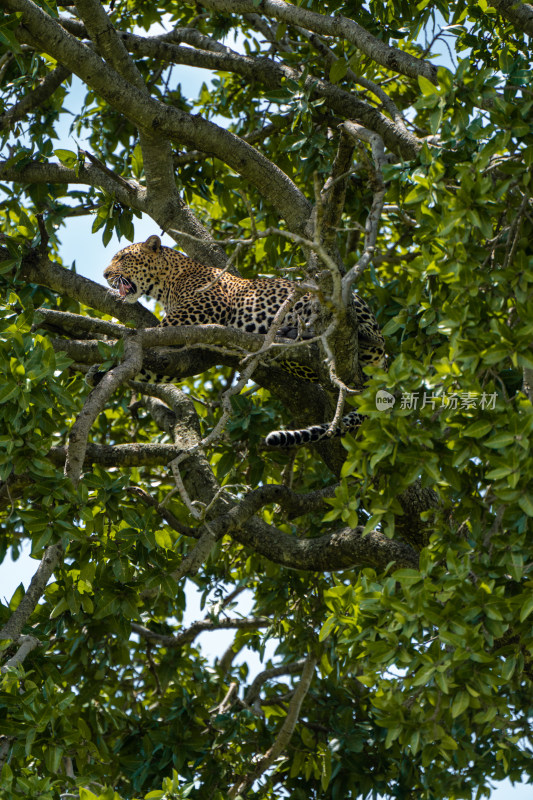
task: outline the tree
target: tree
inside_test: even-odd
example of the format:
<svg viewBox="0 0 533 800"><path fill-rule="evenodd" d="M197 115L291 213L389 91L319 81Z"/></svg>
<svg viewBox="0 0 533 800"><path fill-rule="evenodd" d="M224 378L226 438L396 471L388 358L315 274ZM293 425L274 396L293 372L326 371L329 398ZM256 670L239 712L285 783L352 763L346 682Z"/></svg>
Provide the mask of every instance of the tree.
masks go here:
<svg viewBox="0 0 533 800"><path fill-rule="evenodd" d="M0 122L6 154L0 165L2 188L1 448L2 558L29 539L37 566L33 581L0 607L2 661L0 756L2 797L87 798L385 797L466 798L488 794L491 779L531 777L532 577L532 226L533 101L527 37L533 33L533 11L522 3L369 3L354 12L353 4L259 0L102 4L88 0L64 7L42 0L2 0L0 72L5 93ZM135 217L145 213L191 257L247 276L288 274L320 294L331 315L312 343L302 343L208 326L156 330L157 317L141 305L123 305L104 288L61 265L62 225L72 215L87 215L87 235L135 239ZM337 419L350 404L367 416L358 432L291 451L265 450L262 441L270 429ZM387 338L388 365L356 380L358 329L348 301L353 283L372 305ZM67 111L73 75L86 86L84 109L71 123L82 144L77 152L54 147L54 130ZM192 103L172 75L176 64L212 70L214 82ZM270 641L277 654L252 681L234 658L246 646L262 654ZM232 630L227 651L210 664L195 642L200 632ZM202 592L206 618L184 627L186 578ZM312 368L321 380L311 384L280 368L279 353ZM174 376L175 383L154 385L132 381L142 366ZM103 364L107 374L92 391L83 378L90 366ZM244 593L251 598L249 615L234 610Z"/></svg>

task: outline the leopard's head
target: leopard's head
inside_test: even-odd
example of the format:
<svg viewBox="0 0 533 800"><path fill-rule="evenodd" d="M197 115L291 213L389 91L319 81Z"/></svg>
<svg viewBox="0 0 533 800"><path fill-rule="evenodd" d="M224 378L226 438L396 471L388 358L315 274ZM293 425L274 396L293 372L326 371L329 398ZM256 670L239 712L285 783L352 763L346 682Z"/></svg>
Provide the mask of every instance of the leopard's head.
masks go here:
<svg viewBox="0 0 533 800"><path fill-rule="evenodd" d="M167 264L163 251L168 248L163 248L159 237L153 234L145 242L133 244L119 251L104 272L104 277L118 296L128 303L134 303L144 294L160 299L162 288L162 282L168 269Z"/></svg>

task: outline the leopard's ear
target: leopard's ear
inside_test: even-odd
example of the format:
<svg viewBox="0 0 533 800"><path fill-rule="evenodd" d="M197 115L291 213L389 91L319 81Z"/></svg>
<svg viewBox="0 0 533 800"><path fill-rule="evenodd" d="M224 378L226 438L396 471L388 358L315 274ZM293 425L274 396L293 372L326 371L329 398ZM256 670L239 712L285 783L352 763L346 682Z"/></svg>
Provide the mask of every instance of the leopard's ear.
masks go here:
<svg viewBox="0 0 533 800"><path fill-rule="evenodd" d="M154 253L158 253L161 248L161 241L158 235L151 235L143 244L143 248L149 250Z"/></svg>

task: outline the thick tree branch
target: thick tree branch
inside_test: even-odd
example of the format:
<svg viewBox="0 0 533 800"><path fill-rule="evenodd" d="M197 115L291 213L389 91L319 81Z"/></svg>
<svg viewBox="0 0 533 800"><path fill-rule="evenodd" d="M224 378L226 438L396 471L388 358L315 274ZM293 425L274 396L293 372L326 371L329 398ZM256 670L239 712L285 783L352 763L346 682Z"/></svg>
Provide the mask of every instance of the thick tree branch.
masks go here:
<svg viewBox="0 0 533 800"><path fill-rule="evenodd" d="M132 322L139 327L149 327L158 323L157 318L145 308L138 303L132 304L119 303L114 295L102 286L59 265L49 260L47 256L37 250L33 250L22 258L19 276L28 282L46 286L61 295L66 296L91 307L118 318L125 322ZM5 248L0 248L0 263L11 258L9 251Z"/></svg>
<svg viewBox="0 0 533 800"><path fill-rule="evenodd" d="M227 492L221 491L209 463L200 451L195 451L187 461L187 473L185 482L197 498L210 508L208 529L217 539L227 534L237 541L279 564L293 569L318 571L337 570L366 565L382 570L393 561L397 568L404 566L418 568L418 557L413 549L403 542L389 539L377 531L371 532L363 537L363 527L352 529L348 528L313 539L300 539L285 533L266 523L254 515L264 504L277 501L283 492L283 487L274 501L270 486L263 487L251 493L237 505ZM150 405L156 423L170 434L186 436L185 450L201 441L191 422L187 425L186 417L181 421L167 408ZM192 400L180 392L183 413L190 415L193 410L186 410ZM196 531L196 539L203 535L204 529L201 525Z"/></svg>
<svg viewBox="0 0 533 800"><path fill-rule="evenodd" d="M516 0L491 0L490 5L498 10L502 16L513 24L518 29L522 31L533 38L533 6L528 3L523 3Z"/></svg>
<svg viewBox="0 0 533 800"><path fill-rule="evenodd" d="M244 354L257 351L264 345L264 336L216 325L155 328L143 332L143 345L157 345L158 349L144 351L143 369L178 379L198 374L219 363L238 368ZM254 377L257 383L275 393L293 414L297 425L307 424L309 420L319 421L330 418L332 412L330 398L321 385L303 382L278 366L269 358L268 362L255 368ZM282 360L288 358L315 371L319 363L319 354L307 342L304 348L290 340L277 339L271 347L272 357L279 352ZM66 352L75 362L95 364L101 360L97 341L77 341L53 339L55 349ZM343 449L338 439L317 443L317 449L333 471L338 474L344 459ZM76 331L77 315L65 314L62 325L63 312L43 310L44 326L56 331L62 328L67 332ZM115 335L121 334L124 330L121 326L113 326L113 322L85 321L80 323L80 328ZM167 344L185 345L184 349L174 350L160 346ZM119 312L128 307L117 301L116 307ZM146 392L146 385L138 384L135 389ZM203 347L217 348L213 353ZM328 386L327 374L324 382ZM89 281L97 289L102 289Z"/></svg>
<svg viewBox="0 0 533 800"><path fill-rule="evenodd" d="M124 46L99 0L76 0L76 9L86 28L91 39L106 61L121 75L139 90L147 92L143 78Z"/></svg>
<svg viewBox="0 0 533 800"><path fill-rule="evenodd" d="M114 196L117 201L125 205L147 213L146 190L133 180L128 181L113 174L111 170L105 169L95 163L89 165L81 164L74 170L54 162L31 162L22 166L13 166L10 160L0 161L0 179L7 181L12 181L18 184L50 183L67 184L81 184L103 189Z"/></svg>
<svg viewBox="0 0 533 800"><path fill-rule="evenodd" d="M108 66L88 47L77 40L30 0L4 0L4 5L12 11L23 13L24 25L17 33L24 40L24 29L29 31L32 45L36 40L42 49L80 77L112 106L149 135L155 133L215 155L251 182L286 220L291 230L303 231L310 215L310 205L292 181L277 167L252 147L230 132L198 116L194 116L148 97Z"/></svg>
<svg viewBox="0 0 533 800"><path fill-rule="evenodd" d="M75 169L70 169L60 164L52 162L45 163L37 162L27 164L22 167L14 166L8 161L0 161L0 180L12 181L19 184L46 183L83 184L103 189L120 203L150 216L162 230L167 230L180 244L190 256L203 263L212 265L219 268L224 268L227 260L225 253L208 232L198 221L184 202L176 194L169 207L169 202L156 191L148 192L146 188L131 179L127 181L119 176L113 174L111 170L104 170L95 163L89 165L81 164ZM189 236L174 235L173 231L181 231Z"/></svg>
<svg viewBox="0 0 533 800"><path fill-rule="evenodd" d="M422 145L415 136L409 133L403 124L398 129L396 121L392 122L373 107L337 86L314 76L303 77L302 72L265 57L256 58L231 52L208 52L168 44L159 37L146 38L132 34L124 33L121 37L131 51L140 56L149 56L158 60L208 69L226 71L238 74L250 81L259 81L267 88L275 89L282 87L287 79L297 82L303 81L303 88L311 93L313 98L324 98L327 104L334 112L343 117L353 117L375 130L382 136L387 145L407 158L414 158Z"/></svg>
<svg viewBox="0 0 533 800"><path fill-rule="evenodd" d="M148 466L166 465L183 451L172 444L148 443L137 443L114 445L104 445L89 443L86 448L84 462L85 468L95 463L105 467L118 467L129 468L141 466ZM67 452L66 446L56 446L51 448L47 455L50 460L57 466L64 464Z"/></svg>
<svg viewBox="0 0 533 800"><path fill-rule="evenodd" d="M405 567L418 568L418 557L411 547L403 542L389 539L377 530L363 535L363 526L354 529L348 528L313 539L300 539L283 532L255 517L248 517L246 512L238 507L219 519L210 521L210 528L215 532L221 534L227 533L234 539L260 553L276 563L296 570L327 571L334 571L360 566L371 566L380 571L385 569L393 561L396 568Z"/></svg>
<svg viewBox="0 0 533 800"><path fill-rule="evenodd" d="M229 13L261 13L292 25L303 27L316 33L328 35L338 39L349 41L371 59L388 69L415 79L421 74L436 84L437 68L430 63L385 44L351 19L339 15L329 16L319 14L281 0L260 0L259 4L251 0L202 0L202 5L217 11Z"/></svg>

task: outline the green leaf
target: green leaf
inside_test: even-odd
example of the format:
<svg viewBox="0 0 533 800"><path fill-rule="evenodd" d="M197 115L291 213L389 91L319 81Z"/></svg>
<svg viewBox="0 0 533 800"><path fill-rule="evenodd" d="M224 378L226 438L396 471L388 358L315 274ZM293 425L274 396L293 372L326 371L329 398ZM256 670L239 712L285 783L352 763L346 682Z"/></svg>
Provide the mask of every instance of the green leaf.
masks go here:
<svg viewBox="0 0 533 800"><path fill-rule="evenodd" d="M518 504L523 511L530 517L533 517L533 496L529 494L522 494L518 500Z"/></svg>
<svg viewBox="0 0 533 800"><path fill-rule="evenodd" d="M451 714L454 719L464 712L470 705L470 698L468 692L464 691L460 691L455 697L452 704L451 709Z"/></svg>
<svg viewBox="0 0 533 800"><path fill-rule="evenodd" d="M70 169L74 169L78 162L78 158L77 154L69 150L63 149L55 149L54 153L62 164L66 167Z"/></svg>
<svg viewBox="0 0 533 800"><path fill-rule="evenodd" d="M425 96L428 96L436 94L437 90L436 86L430 81L422 75L418 75L417 78L419 86Z"/></svg>
<svg viewBox="0 0 533 800"><path fill-rule="evenodd" d="M337 627L338 623L337 619L334 617L329 617L324 623L321 628L319 635L319 641L322 642L326 640L333 630Z"/></svg>
<svg viewBox="0 0 533 800"><path fill-rule="evenodd" d="M508 433L501 433L492 437L488 440L484 442L484 446L496 449L499 449L513 443L515 438L512 434Z"/></svg>
<svg viewBox="0 0 533 800"><path fill-rule="evenodd" d="M155 531L155 540L159 546L165 549L172 549L173 545L172 537L170 535L167 529L160 530Z"/></svg>
<svg viewBox="0 0 533 800"><path fill-rule="evenodd" d="M404 585L410 586L423 580L421 573L416 570L412 569L405 568L397 570L393 574L395 579L402 583Z"/></svg>
<svg viewBox="0 0 533 800"><path fill-rule="evenodd" d="M0 387L0 403L4 403L11 399L18 393L19 390L18 385L12 382L9 382Z"/></svg>
<svg viewBox="0 0 533 800"><path fill-rule="evenodd" d="M66 598L62 598L53 609L50 614L50 619L53 619L59 616L67 610L69 609L69 605Z"/></svg>
<svg viewBox="0 0 533 800"><path fill-rule="evenodd" d="M463 436L466 437L479 438L483 436L493 430L493 425L490 421L486 420L479 420L466 427L463 432Z"/></svg>
<svg viewBox="0 0 533 800"><path fill-rule="evenodd" d="M9 608L11 611L15 611L19 605L25 594L25 590L24 585L20 583L15 591L12 596L9 602Z"/></svg>
<svg viewBox="0 0 533 800"><path fill-rule="evenodd" d="M336 83L346 76L348 68L348 64L343 58L339 58L334 62L330 68L329 73L329 79L331 83Z"/></svg>
<svg viewBox="0 0 533 800"><path fill-rule="evenodd" d="M97 796L89 790L86 788L82 787L79 791L80 791L80 800L98 800L98 796Z"/></svg>
<svg viewBox="0 0 533 800"><path fill-rule="evenodd" d="M524 622L525 620L530 614L533 610L533 594L526 598L522 605L520 612L520 622Z"/></svg>

